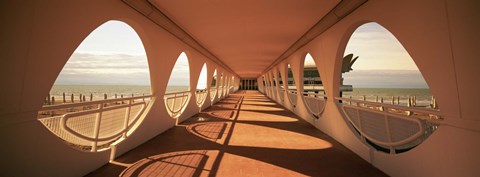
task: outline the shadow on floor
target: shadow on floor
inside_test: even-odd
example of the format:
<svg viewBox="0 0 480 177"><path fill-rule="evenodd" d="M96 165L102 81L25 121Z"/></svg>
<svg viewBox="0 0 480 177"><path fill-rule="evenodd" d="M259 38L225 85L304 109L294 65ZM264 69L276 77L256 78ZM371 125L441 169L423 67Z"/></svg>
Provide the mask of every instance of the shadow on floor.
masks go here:
<svg viewBox="0 0 480 177"><path fill-rule="evenodd" d="M262 110L251 110L258 103L274 103L256 91L240 91L217 103L213 106L159 135L147 142L117 158L116 162L132 164L127 168L109 163L86 176L224 176L386 176L385 174L346 148L305 121L279 105L267 106L262 105Z"/></svg>

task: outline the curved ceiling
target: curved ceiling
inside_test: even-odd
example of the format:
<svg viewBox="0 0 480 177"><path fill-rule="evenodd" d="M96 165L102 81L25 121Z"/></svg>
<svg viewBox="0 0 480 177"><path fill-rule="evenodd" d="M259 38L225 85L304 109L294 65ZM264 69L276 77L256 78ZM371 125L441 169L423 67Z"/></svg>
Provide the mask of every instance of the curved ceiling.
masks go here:
<svg viewBox="0 0 480 177"><path fill-rule="evenodd" d="M152 4L214 55L241 77L246 78L252 78L257 77L273 62L324 16L339 3L339 0L306 0L302 1L294 0L244 0L240 1L222 0L211 0L207 1L189 0L182 1L174 0L149 0Z"/></svg>

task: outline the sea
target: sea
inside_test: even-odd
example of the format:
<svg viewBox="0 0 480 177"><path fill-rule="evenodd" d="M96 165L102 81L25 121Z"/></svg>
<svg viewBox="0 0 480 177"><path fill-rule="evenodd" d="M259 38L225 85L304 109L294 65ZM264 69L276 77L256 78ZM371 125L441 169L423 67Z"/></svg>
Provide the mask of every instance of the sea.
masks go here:
<svg viewBox="0 0 480 177"><path fill-rule="evenodd" d="M94 100L103 99L106 93L108 98L114 98L116 93L118 98L120 95L129 96L133 95L136 96L147 95L151 94L151 86L120 85L53 85L49 95L61 98L64 92L68 96L72 94L76 96L80 94L88 96L92 93ZM395 98L395 103L397 103L397 97L400 97L400 105L406 105L410 96L415 96L417 101L417 105L430 105L432 95L429 89L419 88L353 88L353 91L349 92L343 92L341 96L348 99L351 95L353 99L364 99L361 97L365 96L368 101L376 101L377 96L379 97L379 101L383 96L384 102L390 103L393 95ZM189 86L167 86L167 92L184 91L188 90Z"/></svg>
<svg viewBox="0 0 480 177"><path fill-rule="evenodd" d="M392 103L392 96L395 97L395 104L397 104L397 99L400 98L400 105L407 105L409 97L416 97L416 102L418 106L426 106L430 105L432 98L432 94L428 88L353 88L353 91L349 92L343 92L341 96L348 99L351 95L353 99L363 99L364 95L367 101L377 101L377 95L380 101L382 97L385 103Z"/></svg>
<svg viewBox="0 0 480 177"><path fill-rule="evenodd" d="M63 93L68 96L72 94L77 97L81 94L89 97L92 93L94 100L104 99L104 94L107 94L107 98L114 98L116 93L118 99L122 94L126 97L147 95L151 94L151 86L133 85L53 85L49 95L60 98L63 97ZM185 91L190 88L187 86L169 86L166 91L168 92Z"/></svg>

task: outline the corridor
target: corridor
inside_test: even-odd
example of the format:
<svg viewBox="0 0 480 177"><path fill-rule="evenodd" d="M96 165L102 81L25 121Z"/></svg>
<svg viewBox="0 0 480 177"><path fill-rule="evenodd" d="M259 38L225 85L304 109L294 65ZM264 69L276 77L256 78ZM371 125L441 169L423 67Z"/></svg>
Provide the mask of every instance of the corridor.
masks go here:
<svg viewBox="0 0 480 177"><path fill-rule="evenodd" d="M357 176L386 176L386 175L337 142L291 112L272 101L257 91L239 91L222 100L209 108L117 158L113 163L105 165L86 176L218 176Z"/></svg>

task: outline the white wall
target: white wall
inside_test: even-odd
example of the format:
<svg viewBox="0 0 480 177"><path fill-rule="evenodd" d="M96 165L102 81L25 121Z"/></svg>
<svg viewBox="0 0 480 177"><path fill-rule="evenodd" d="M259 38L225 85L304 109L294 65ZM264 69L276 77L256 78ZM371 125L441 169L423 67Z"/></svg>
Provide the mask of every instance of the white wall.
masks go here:
<svg viewBox="0 0 480 177"><path fill-rule="evenodd" d="M328 99L325 111L318 121L312 121L299 96L297 106L294 110L287 100L283 105L344 145L383 171L392 176L479 176L480 168L477 167L480 162L480 118L477 114L478 107L476 103L479 99L480 81L474 77L480 75L479 64L475 52L479 47L480 36L477 31L480 31L480 13L478 13L479 2L463 0L459 1L448 0L444 1L429 0L425 1L391 1L371 0L295 53L277 66L282 74L287 72L283 69L288 62L292 65L297 88L301 88L302 84L298 78L303 78L300 65L306 52L311 53L320 72L326 91ZM333 98L338 96L339 90L341 64L345 47L350 36L357 27L366 22L377 22L395 35L412 57L417 65L441 108L441 113L445 123L425 141L417 147L405 153L394 155L374 151L364 144L355 136L342 117L337 105Z"/></svg>
<svg viewBox="0 0 480 177"><path fill-rule="evenodd" d="M214 65L211 61L198 53L121 1L117 0L91 1L35 1L0 2L0 11L2 18L2 29L0 77L2 96L2 101L0 107L0 139L2 143L0 147L0 152L5 160L0 161L1 170L0 176L80 176L84 175L108 162L110 150L95 153L79 151L64 143L49 131L36 119L38 110L42 107L43 101L61 70L73 52L86 36L96 28L105 22L111 20L118 20L129 24L138 34L142 41L146 51L150 70L151 86L154 101L150 105L140 125L128 138L118 146L117 156L139 145L175 125L176 120L170 117L166 111L163 98L171 71L179 54L184 51L188 54L190 66L191 88L195 88L199 74L204 62ZM179 119L181 121L199 112L193 96L186 109ZM211 101L207 100L208 106Z"/></svg>

